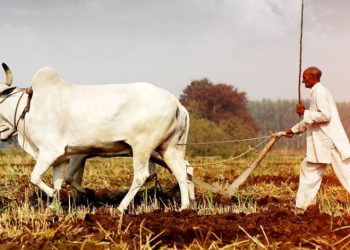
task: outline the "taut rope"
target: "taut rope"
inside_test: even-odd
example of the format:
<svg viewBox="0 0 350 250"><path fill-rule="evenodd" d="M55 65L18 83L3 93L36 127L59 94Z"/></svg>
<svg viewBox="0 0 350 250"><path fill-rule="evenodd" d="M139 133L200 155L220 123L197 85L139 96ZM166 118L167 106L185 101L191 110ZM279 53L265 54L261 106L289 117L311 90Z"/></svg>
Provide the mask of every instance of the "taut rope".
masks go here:
<svg viewBox="0 0 350 250"><path fill-rule="evenodd" d="M240 154L230 158L223 160L212 163L203 164L199 165L195 165L196 168L200 167L204 167L206 166L222 164L228 162L229 162L242 157L253 151L255 151L261 146L267 142L270 138L274 136L275 135L271 135L263 137L260 138L264 138L264 140L253 147L251 147L249 146L247 150L244 152Z"/></svg>
<svg viewBox="0 0 350 250"><path fill-rule="evenodd" d="M203 145L220 144L224 144L235 143L249 141L265 139L271 136L269 135L266 136L258 137L242 139L230 140L218 141L202 142L198 142L180 143L176 145Z"/></svg>

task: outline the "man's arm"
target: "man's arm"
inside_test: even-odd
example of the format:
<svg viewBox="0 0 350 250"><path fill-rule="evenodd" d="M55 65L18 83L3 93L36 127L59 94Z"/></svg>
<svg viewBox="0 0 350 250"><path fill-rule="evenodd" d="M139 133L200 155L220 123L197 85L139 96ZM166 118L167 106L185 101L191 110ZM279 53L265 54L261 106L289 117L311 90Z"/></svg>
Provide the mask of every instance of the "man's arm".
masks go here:
<svg viewBox="0 0 350 250"><path fill-rule="evenodd" d="M324 123L329 122L331 118L330 101L330 100L326 93L320 91L316 93L315 94L315 101L317 109L317 111L305 110L304 115L304 121L309 124L318 123Z"/></svg>
<svg viewBox="0 0 350 250"><path fill-rule="evenodd" d="M304 119L302 121L293 126L293 127L286 130L286 135L289 139L290 138L295 134L300 134L304 132L307 128L308 124L306 123ZM300 102L296 105L296 111L299 115L300 116L304 115L305 109L304 103Z"/></svg>
<svg viewBox="0 0 350 250"><path fill-rule="evenodd" d="M330 100L326 93L320 91L316 93L315 92L314 100L316 104L317 111L306 110L304 105L302 103L298 103L296 107L296 112L300 115L304 115L304 116L303 120L286 131L287 135L290 137L294 134L298 134L302 133L306 130L308 125L315 123L325 123L330 121L331 117L330 112L331 114L330 107Z"/></svg>
<svg viewBox="0 0 350 250"><path fill-rule="evenodd" d="M300 134L304 132L307 128L308 124L309 125L306 121L305 123L305 119L304 119L295 125L290 129L293 133L294 134Z"/></svg>

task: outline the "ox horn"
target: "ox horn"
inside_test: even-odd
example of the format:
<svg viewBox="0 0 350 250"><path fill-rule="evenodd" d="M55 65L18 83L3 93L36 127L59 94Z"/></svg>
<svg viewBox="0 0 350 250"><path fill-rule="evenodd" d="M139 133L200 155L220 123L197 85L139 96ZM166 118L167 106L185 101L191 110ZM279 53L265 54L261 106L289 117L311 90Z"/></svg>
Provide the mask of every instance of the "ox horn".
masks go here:
<svg viewBox="0 0 350 250"><path fill-rule="evenodd" d="M6 76L6 80L5 84L9 86L11 86L11 85L13 81L13 76L11 71L8 66L4 63L2 63L2 66L5 72Z"/></svg>

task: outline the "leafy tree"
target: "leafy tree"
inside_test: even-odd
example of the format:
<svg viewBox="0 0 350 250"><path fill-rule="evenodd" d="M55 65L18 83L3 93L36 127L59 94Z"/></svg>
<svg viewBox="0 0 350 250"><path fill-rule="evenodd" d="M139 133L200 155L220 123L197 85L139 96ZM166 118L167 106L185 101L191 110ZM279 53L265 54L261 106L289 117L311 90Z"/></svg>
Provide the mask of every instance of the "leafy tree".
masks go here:
<svg viewBox="0 0 350 250"><path fill-rule="evenodd" d="M234 117L226 121L221 121L219 124L204 118L195 115L191 116L190 123L189 146L187 147L187 151L190 155L199 156L199 155L210 156L214 155L216 156L227 157L231 155L236 155L248 149L249 143L220 143L224 141L233 140L250 137L251 130L250 132L240 120ZM204 143L202 144L191 144L197 142Z"/></svg>
<svg viewBox="0 0 350 250"><path fill-rule="evenodd" d="M231 140L253 137L257 134L258 128L247 107L247 102L245 92L240 92L231 85L223 84L214 84L206 78L198 80L192 81L184 90L180 100L186 107L189 111L191 116L189 142L207 142ZM217 155L226 156L231 155L246 149L248 145L244 145L220 144L212 144L208 145L198 145L188 147L188 153L196 155Z"/></svg>
<svg viewBox="0 0 350 250"><path fill-rule="evenodd" d="M223 148L216 145L211 144L205 145L206 144L200 145L191 145L191 142L208 142L219 141L227 139L225 131L215 123L204 118L195 115L191 116L190 123L190 127L189 142L190 144L187 149L190 154L198 156L199 155L214 155L227 154L226 150L223 150Z"/></svg>
<svg viewBox="0 0 350 250"><path fill-rule="evenodd" d="M195 113L202 117L214 122L218 124L221 121L228 120L234 117L238 118L252 133L258 132L259 128L250 114L247 105L246 93L240 92L235 88L233 86L221 83L219 84L214 84L206 78L192 81L184 90L183 93L180 97L180 101L186 106L191 113Z"/></svg>

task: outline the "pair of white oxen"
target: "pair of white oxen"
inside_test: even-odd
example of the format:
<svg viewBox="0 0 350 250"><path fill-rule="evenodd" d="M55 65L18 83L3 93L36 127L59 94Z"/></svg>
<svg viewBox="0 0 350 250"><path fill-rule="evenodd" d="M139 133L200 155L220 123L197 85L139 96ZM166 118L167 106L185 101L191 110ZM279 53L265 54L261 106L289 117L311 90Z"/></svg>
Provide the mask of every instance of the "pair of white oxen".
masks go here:
<svg viewBox="0 0 350 250"><path fill-rule="evenodd" d="M179 184L181 195L181 209L188 208L194 199L194 186L188 176L193 170L185 159L185 151L189 126L189 116L187 111L173 95L165 90L146 83L99 85L79 85L67 82L61 79L56 71L49 67L42 68L35 74L32 80L32 99L24 89L12 87L13 76L10 70L3 62L3 66L6 76L6 83L0 83L0 137L5 140L17 133L19 145L37 161L31 175L31 182L36 185L50 197L54 195L56 190L60 190L63 180L71 184L80 192L85 192L81 185L81 181L85 160L88 155L119 154L132 154L134 174L132 184L128 192L118 207L119 211L124 212L140 188L153 171L153 165L148 162L153 160L169 168L175 176ZM53 165L53 189L42 181L42 175ZM69 158L69 166L64 177L64 167ZM28 112L24 111L29 108Z"/></svg>

